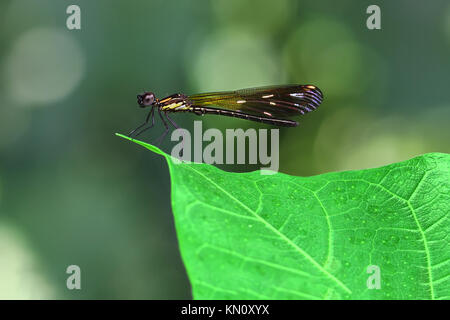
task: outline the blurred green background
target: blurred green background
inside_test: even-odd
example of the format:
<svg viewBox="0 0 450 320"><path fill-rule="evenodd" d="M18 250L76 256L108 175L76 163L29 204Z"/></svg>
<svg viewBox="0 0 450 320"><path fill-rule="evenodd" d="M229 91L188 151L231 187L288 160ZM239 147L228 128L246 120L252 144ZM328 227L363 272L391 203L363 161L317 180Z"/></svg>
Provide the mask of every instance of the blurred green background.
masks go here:
<svg viewBox="0 0 450 320"><path fill-rule="evenodd" d="M149 89L161 97L177 92L192 93L288 83L315 84L324 91L325 101L317 111L304 117L299 127L280 129L280 172L304 176L339 170L367 168L403 160L428 152L450 152L448 122L450 114L450 5L448 1L297 1L293 0L261 1L226 0L206 1L52 1L14 0L0 3L0 298L124 299L182 299L191 297L190 288L178 250L170 203L170 181L166 163L161 157L115 136L115 132L126 133L142 122L146 112L137 107L135 94ZM250 127L270 128L234 118L203 117L203 128ZM66 267L72 264L81 266L82 289L69 291L66 287ZM368 30L366 9L371 3L381 6L381 30ZM68 30L66 9L72 3L81 7L81 30ZM172 116L181 127L191 128L196 115L183 114ZM164 129L159 125L139 138L153 142ZM169 137L162 147L169 152L171 145ZM232 169L243 171L253 168L242 167Z"/></svg>

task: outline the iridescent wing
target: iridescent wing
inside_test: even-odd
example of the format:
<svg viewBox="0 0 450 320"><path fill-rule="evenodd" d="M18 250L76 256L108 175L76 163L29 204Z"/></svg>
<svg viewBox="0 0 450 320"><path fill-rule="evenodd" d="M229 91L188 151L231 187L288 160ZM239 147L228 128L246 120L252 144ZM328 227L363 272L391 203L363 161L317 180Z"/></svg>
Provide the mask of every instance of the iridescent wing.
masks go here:
<svg viewBox="0 0 450 320"><path fill-rule="evenodd" d="M187 98L192 106L213 108L233 111L245 114L257 115L257 116L270 118L287 117L295 116L315 110L323 100L323 95L319 88L312 85L286 85L284 86L274 86L253 88L224 92L216 92L192 95Z"/></svg>

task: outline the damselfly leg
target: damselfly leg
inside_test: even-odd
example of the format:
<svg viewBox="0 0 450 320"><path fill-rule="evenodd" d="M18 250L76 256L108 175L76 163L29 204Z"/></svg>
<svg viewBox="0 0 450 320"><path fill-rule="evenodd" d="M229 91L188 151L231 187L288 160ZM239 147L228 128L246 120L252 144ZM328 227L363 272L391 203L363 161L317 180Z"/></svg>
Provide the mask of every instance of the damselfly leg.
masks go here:
<svg viewBox="0 0 450 320"><path fill-rule="evenodd" d="M179 126L169 117L167 113L164 114L167 119L168 120L169 120L172 125L177 129L179 129Z"/></svg>
<svg viewBox="0 0 450 320"><path fill-rule="evenodd" d="M155 123L154 118L154 111L155 107L153 107L147 116L145 121L144 123L133 130L128 134L131 137L136 137L143 133L145 131L153 127ZM139 131L138 130L147 125L150 119L150 116L152 120L152 124L149 126ZM134 134L137 130L138 132L136 134Z"/></svg>
<svg viewBox="0 0 450 320"><path fill-rule="evenodd" d="M164 114L168 121L172 124L174 128L179 129L179 126L170 118L166 112ZM182 148L180 154L181 157L183 157L184 143L185 138L184 135L184 131L183 133Z"/></svg>
<svg viewBox="0 0 450 320"><path fill-rule="evenodd" d="M158 109L158 112L161 119L164 125L165 129L165 130L161 137L159 138L158 139L156 145L159 146L167 134L169 130L169 127L167 123L164 119L161 113L161 111L162 110Z"/></svg>

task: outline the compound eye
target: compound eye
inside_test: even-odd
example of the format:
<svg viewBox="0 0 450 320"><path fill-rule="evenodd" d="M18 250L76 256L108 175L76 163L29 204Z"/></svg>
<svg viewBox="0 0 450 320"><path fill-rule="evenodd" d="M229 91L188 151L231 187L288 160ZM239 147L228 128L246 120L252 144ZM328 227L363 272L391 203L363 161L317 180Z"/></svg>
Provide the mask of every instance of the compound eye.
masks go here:
<svg viewBox="0 0 450 320"><path fill-rule="evenodd" d="M154 100L154 95L152 94L146 94L144 98L144 104L148 106L149 105L153 104Z"/></svg>

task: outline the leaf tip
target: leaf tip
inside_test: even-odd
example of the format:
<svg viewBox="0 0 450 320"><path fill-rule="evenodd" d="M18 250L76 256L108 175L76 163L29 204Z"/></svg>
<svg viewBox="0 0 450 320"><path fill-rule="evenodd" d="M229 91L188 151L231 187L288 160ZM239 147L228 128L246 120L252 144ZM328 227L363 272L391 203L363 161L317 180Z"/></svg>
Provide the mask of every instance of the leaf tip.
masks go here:
<svg viewBox="0 0 450 320"><path fill-rule="evenodd" d="M157 147L151 144L146 143L144 142L130 137L119 133L115 133L115 135L125 139L131 141L144 147L152 151L165 157L169 156L163 151Z"/></svg>

